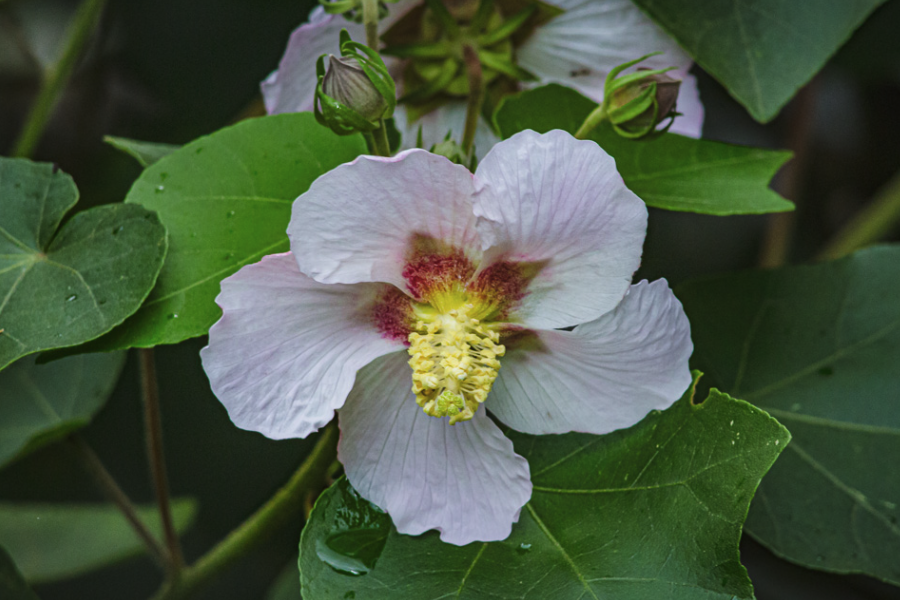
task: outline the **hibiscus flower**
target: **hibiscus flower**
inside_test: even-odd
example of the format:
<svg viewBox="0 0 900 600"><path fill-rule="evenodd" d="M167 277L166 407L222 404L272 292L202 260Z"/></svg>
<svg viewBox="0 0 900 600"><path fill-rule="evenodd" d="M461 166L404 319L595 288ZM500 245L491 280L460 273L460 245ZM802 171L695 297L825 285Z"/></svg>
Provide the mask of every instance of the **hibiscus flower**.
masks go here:
<svg viewBox="0 0 900 600"><path fill-rule="evenodd" d="M652 52L663 52L644 61L641 66L655 69L676 66L670 75L682 80L676 108L681 114L669 131L699 138L704 116L695 78L687 72L693 61L676 43L629 0L551 0L547 3L565 11L516 37L506 52L510 53L515 68L522 68L537 78L531 82L500 78L495 84L492 103L505 94L537 85L554 82L569 86L598 102L602 100L605 77L614 67ZM354 40L365 40L363 26L338 15L328 15L319 6L311 12L310 21L293 32L278 68L261 84L267 110L271 114L312 110L316 85L315 62L319 54L339 54L338 39L340 30L346 28ZM421 127L423 143L426 148L443 140L449 130L461 136L466 114L466 98L445 95L442 99L413 107L401 101L393 115L406 147L413 147ZM380 32L386 32L399 23L408 30L421 12L422 0L401 0L396 4L389 4L389 16L380 23ZM482 119L476 134L475 144L481 156L498 140L487 121ZM398 81L398 88L403 90L409 69L407 61L385 56L385 61Z"/></svg>
<svg viewBox="0 0 900 600"><path fill-rule="evenodd" d="M601 434L636 424L650 411L668 408L691 384L688 361L692 348L687 318L665 281L630 283L639 264L648 215L644 203L625 187L612 158L597 145L557 130L543 135L527 130L494 146L473 173L443 157L413 148L392 158L363 156L318 178L295 202L288 231L292 252L269 256L224 280L217 301L224 311L201 355L213 389L236 425L276 439L305 437L330 422L337 410L341 432L338 454L350 482L362 496L388 512L400 533L417 534L436 528L444 541L455 544L506 539L532 491L528 466L488 413L511 428L534 435L575 431Z"/></svg>

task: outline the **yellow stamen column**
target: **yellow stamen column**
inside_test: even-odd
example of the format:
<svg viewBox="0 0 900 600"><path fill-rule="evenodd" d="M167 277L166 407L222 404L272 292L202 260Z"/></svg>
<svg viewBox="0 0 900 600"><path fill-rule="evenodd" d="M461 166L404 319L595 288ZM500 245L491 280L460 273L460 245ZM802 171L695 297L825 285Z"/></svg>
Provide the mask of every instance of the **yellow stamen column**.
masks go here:
<svg viewBox="0 0 900 600"><path fill-rule="evenodd" d="M436 417L449 416L451 424L472 418L479 405L486 399L500 368L499 358L505 353L505 347L499 343L499 334L488 325L470 316L475 311L473 304L464 304L459 307L443 312L428 310L417 311L416 331L409 334L413 387L417 402L428 415Z"/></svg>

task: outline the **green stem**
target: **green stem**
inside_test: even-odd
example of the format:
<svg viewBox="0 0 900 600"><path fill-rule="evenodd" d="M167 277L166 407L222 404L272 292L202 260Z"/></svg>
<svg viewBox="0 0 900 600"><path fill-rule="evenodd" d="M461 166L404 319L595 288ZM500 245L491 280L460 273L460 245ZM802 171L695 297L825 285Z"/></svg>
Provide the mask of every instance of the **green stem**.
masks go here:
<svg viewBox="0 0 900 600"><path fill-rule="evenodd" d="M387 136L387 132L384 119L379 119L379 126L373 133L373 138L375 145L376 152L379 156L390 157L391 153L389 141Z"/></svg>
<svg viewBox="0 0 900 600"><path fill-rule="evenodd" d="M85 0L79 8L66 33L66 41L61 55L57 62L45 71L42 86L16 142L13 147L13 156L24 157L31 156L47 125L50 117L73 70L84 47L99 23L106 0Z"/></svg>
<svg viewBox="0 0 900 600"><path fill-rule="evenodd" d="M480 119L485 96L485 90L482 66L476 49L471 45L466 44L463 48L463 54L468 76L469 90L466 117L462 142L462 149L467 156L471 156L478 124Z"/></svg>
<svg viewBox="0 0 900 600"><path fill-rule="evenodd" d="M167 549L169 578L177 579L184 565L183 556L171 512L168 481L163 448L158 382L153 348L138 349L147 448L148 457Z"/></svg>
<svg viewBox="0 0 900 600"><path fill-rule="evenodd" d="M363 21L365 26L366 36L366 43L368 47L377 52L379 50L378 29L379 20L378 15L378 0L362 0L362 5Z"/></svg>
<svg viewBox="0 0 900 600"><path fill-rule="evenodd" d="M309 490L322 482L336 456L337 429L334 423L324 429L313 449L288 482L264 505L222 541L191 566L185 569L178 580L168 582L153 596L153 600L180 600L193 594L217 575L303 511L304 496Z"/></svg>
<svg viewBox="0 0 900 600"><path fill-rule="evenodd" d="M140 518L133 504L106 468L93 450L81 436L76 433L71 435L68 440L85 469L94 479L97 484L109 500L114 503L146 546L153 560L161 566L166 566L165 552L155 537L147 528Z"/></svg>
<svg viewBox="0 0 900 600"><path fill-rule="evenodd" d="M606 110L604 104L601 102L588 116L576 132L574 138L585 140L588 134L607 118Z"/></svg>
<svg viewBox="0 0 900 600"><path fill-rule="evenodd" d="M844 229L839 232L817 256L818 260L831 260L839 258L881 239L890 232L900 219L900 174L896 174L893 179L880 190L875 199L856 215Z"/></svg>

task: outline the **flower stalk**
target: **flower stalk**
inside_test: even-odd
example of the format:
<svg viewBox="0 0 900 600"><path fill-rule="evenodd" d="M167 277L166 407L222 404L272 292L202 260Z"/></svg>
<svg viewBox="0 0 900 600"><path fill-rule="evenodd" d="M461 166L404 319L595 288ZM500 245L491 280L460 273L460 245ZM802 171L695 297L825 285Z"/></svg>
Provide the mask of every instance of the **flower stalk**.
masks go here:
<svg viewBox="0 0 900 600"><path fill-rule="evenodd" d="M468 76L469 88L466 117L462 142L463 151L467 155L471 155L474 145L474 140L485 97L485 89L482 68L478 53L472 45L465 45L463 49L464 58Z"/></svg>
<svg viewBox="0 0 900 600"><path fill-rule="evenodd" d="M368 47L377 52L379 43L378 38L379 11L378 0L362 0L362 15L366 33L366 43Z"/></svg>
<svg viewBox="0 0 900 600"><path fill-rule="evenodd" d="M170 578L177 579L184 565L182 552L172 516L169 495L169 488L163 448L158 383L153 348L138 349L139 358L146 438L148 457L167 550L167 570Z"/></svg>
<svg viewBox="0 0 900 600"><path fill-rule="evenodd" d="M93 450L79 434L73 434L67 440L85 469L93 478L106 497L119 509L130 525L146 546L151 557L159 566L164 567L167 562L166 553L155 537L147 528L138 515L136 508L106 468Z"/></svg>

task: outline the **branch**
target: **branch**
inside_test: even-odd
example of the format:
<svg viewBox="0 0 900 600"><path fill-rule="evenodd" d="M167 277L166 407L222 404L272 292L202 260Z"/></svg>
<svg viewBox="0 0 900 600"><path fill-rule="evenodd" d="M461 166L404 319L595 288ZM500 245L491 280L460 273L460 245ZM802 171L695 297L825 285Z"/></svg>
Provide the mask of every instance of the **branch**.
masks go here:
<svg viewBox="0 0 900 600"><path fill-rule="evenodd" d="M45 129L49 119L72 72L84 47L99 23L106 0L85 0L78 10L67 31L65 44L62 54L56 63L46 70L41 88L17 140L13 147L12 156L30 158Z"/></svg>
<svg viewBox="0 0 900 600"><path fill-rule="evenodd" d="M167 549L167 565L170 577L177 578L184 564L177 532L174 526L169 499L169 489L162 440L162 429L159 402L159 395L154 356L152 348L138 350L140 369L148 457Z"/></svg>
<svg viewBox="0 0 900 600"><path fill-rule="evenodd" d="M85 469L94 479L108 499L115 504L147 547L152 558L161 566L166 565L165 552L155 537L146 527L139 517L133 504L123 491L92 449L80 435L74 433L67 440L73 448Z"/></svg>

